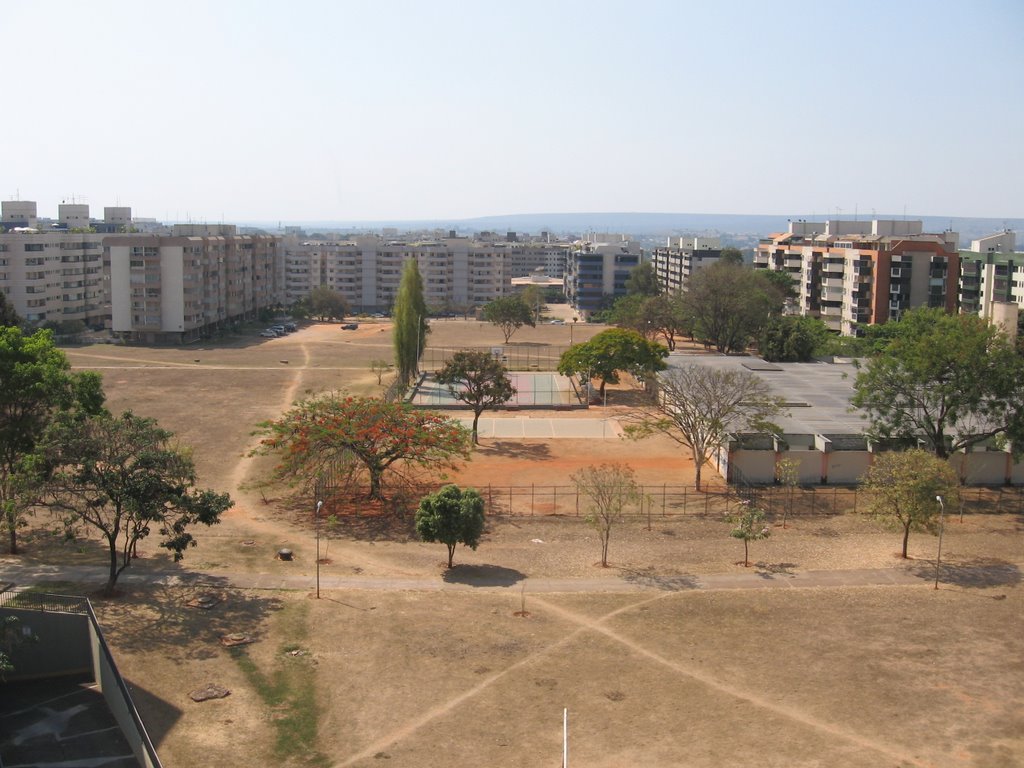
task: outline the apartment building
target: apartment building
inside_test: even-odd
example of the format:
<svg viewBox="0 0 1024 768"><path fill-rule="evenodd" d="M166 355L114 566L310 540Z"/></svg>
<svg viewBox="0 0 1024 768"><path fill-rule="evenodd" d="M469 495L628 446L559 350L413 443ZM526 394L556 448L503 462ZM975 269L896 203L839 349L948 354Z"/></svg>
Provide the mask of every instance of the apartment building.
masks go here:
<svg viewBox="0 0 1024 768"><path fill-rule="evenodd" d="M237 235L234 225L175 225L170 236L141 234L109 236L104 240L105 271L109 284L111 330L129 339L150 343L178 343L198 338L230 323L255 318L261 309L274 307L282 302L284 294L284 265L280 237L265 235Z"/></svg>
<svg viewBox="0 0 1024 768"><path fill-rule="evenodd" d="M606 242L584 243L575 247L569 252L565 278L565 291L569 303L583 319L603 308L614 299L626 294L625 284L632 270L642 262L644 252L635 244L624 239L619 242Z"/></svg>
<svg viewBox="0 0 1024 768"><path fill-rule="evenodd" d="M8 302L20 316L33 325L51 325L60 331L83 325L98 328L104 327L108 314L108 300L103 279L103 235L91 230L87 205L61 205L57 228L41 228L35 201L3 201L0 205L0 290L4 291Z"/></svg>
<svg viewBox="0 0 1024 768"><path fill-rule="evenodd" d="M956 311L960 258L957 233L951 232L932 234L922 232L922 222L894 220L801 222L790 221L787 232L772 235L760 241L755 252L754 267L787 271L797 283L799 295L793 310L799 314L820 318L831 330L846 335L856 335L858 326L898 319L903 312L921 306L942 307L951 312Z"/></svg>
<svg viewBox="0 0 1024 768"><path fill-rule="evenodd" d="M720 240L716 237L680 237L675 247L669 241L664 248L654 249L652 256L652 265L663 293L678 293L684 290L689 279L697 270L718 262L721 252Z"/></svg>
<svg viewBox="0 0 1024 768"><path fill-rule="evenodd" d="M1024 309L1024 253L1016 252L1015 232L1008 230L972 241L971 249L960 251L961 268L960 272L959 297L961 312L976 313L992 322L1002 325L1012 337L1016 337L1018 313Z"/></svg>
<svg viewBox="0 0 1024 768"><path fill-rule="evenodd" d="M293 237L286 238L284 245L285 301L290 303L307 297L314 288L327 287L342 294L356 311L389 311L395 302L405 261L416 258L423 283L425 303L432 308L459 308L482 305L508 294L511 289L511 261L504 245L454 237L436 240L420 240L410 241L372 236L365 236L343 241L303 241Z"/></svg>

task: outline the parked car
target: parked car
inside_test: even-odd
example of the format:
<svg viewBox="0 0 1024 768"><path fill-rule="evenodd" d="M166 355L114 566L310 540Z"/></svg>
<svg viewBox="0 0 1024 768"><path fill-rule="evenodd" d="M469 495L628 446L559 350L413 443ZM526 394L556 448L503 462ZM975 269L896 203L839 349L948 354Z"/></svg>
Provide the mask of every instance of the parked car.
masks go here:
<svg viewBox="0 0 1024 768"><path fill-rule="evenodd" d="M285 326L281 325L274 325L270 327L270 330L275 331L278 335L282 336L287 333Z"/></svg>
<svg viewBox="0 0 1024 768"><path fill-rule="evenodd" d="M294 332L298 330L298 326L293 322L287 322L283 324L284 328L287 332Z"/></svg>
<svg viewBox="0 0 1024 768"><path fill-rule="evenodd" d="M358 327L358 323L348 323L341 325L341 330L357 330L359 326Z"/></svg>
<svg viewBox="0 0 1024 768"><path fill-rule="evenodd" d="M259 336L265 338L275 338L279 335L276 332L270 329L265 329L259 333Z"/></svg>

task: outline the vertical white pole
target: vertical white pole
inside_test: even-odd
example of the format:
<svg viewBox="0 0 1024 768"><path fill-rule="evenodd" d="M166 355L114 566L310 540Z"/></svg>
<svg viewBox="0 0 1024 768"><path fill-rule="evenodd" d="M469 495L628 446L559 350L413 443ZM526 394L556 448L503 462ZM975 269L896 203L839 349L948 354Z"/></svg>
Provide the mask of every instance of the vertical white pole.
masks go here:
<svg viewBox="0 0 1024 768"><path fill-rule="evenodd" d="M567 708L564 708L563 713L563 759L562 768L568 768L568 746L567 723L568 721Z"/></svg>

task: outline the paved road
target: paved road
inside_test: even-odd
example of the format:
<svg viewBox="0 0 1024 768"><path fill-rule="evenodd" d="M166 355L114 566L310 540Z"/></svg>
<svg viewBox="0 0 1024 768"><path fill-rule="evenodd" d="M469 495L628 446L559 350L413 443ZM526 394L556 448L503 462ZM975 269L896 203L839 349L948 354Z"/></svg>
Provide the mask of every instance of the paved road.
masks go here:
<svg viewBox="0 0 1024 768"><path fill-rule="evenodd" d="M869 586L920 585L933 582L935 572L929 564L920 564L916 569L897 568L784 572L769 572L753 569L737 573L672 576L626 573L619 578L585 578L569 579L531 578L507 569L479 567L458 568L441 578L390 578L321 576L321 590L433 591L487 589L497 590L520 589L538 593L579 592L632 592L652 590L686 591L691 590L780 589L849 586ZM256 573L129 569L122 574L118 583L189 584L272 590L312 590L316 584L315 576ZM98 566L26 565L9 561L0 563L0 586L27 586L39 581L68 581L103 584L106 578L106 568ZM1008 563L999 566L951 568L943 565L941 582L979 586L1020 583L1021 565Z"/></svg>

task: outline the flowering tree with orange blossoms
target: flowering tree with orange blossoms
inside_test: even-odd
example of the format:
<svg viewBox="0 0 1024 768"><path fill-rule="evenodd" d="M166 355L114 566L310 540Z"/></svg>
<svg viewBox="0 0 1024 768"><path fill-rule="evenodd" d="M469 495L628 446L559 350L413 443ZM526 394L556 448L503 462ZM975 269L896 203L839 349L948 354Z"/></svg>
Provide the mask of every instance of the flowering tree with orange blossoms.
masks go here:
<svg viewBox="0 0 1024 768"><path fill-rule="evenodd" d="M257 452L276 454L281 459L275 471L280 480L313 481L325 475L332 466L354 459L365 467L369 478L369 499L383 499L383 474L397 462L431 469L432 473L454 467L457 459L469 459L471 449L470 432L458 422L434 412L416 409L405 403L391 403L375 398L330 394L302 400L279 419L261 424L260 428L265 435Z"/></svg>

